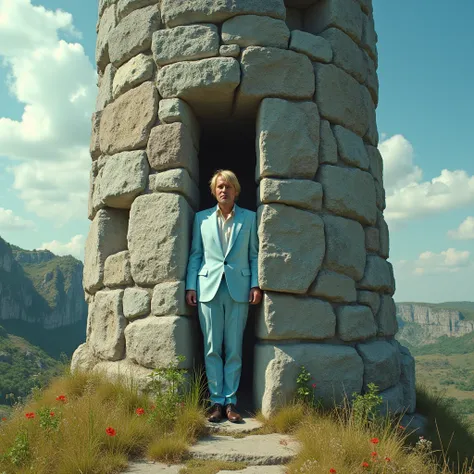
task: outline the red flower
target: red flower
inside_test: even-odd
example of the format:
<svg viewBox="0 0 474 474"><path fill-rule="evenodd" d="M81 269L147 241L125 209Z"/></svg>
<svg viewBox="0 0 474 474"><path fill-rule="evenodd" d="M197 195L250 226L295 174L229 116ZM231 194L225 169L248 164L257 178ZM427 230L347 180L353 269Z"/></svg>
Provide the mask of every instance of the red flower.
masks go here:
<svg viewBox="0 0 474 474"><path fill-rule="evenodd" d="M362 467L367 468L369 467L369 463L364 461L361 465Z"/></svg>
<svg viewBox="0 0 474 474"><path fill-rule="evenodd" d="M332 468L328 471L332 474L335 474L337 472L336 469Z"/></svg>
<svg viewBox="0 0 474 474"><path fill-rule="evenodd" d="M392 461L391 460L391 458L387 457L385 457L385 461L388 462Z"/></svg>
<svg viewBox="0 0 474 474"><path fill-rule="evenodd" d="M68 400L67 399L65 395L62 394L56 397L57 402L58 401L60 401L64 403Z"/></svg>
<svg viewBox="0 0 474 474"><path fill-rule="evenodd" d="M369 441L373 444L377 444L379 443L379 439L375 437L373 438Z"/></svg>
<svg viewBox="0 0 474 474"><path fill-rule="evenodd" d="M35 413L33 412L27 412L25 415L25 417L29 419L33 419L35 417Z"/></svg>
<svg viewBox="0 0 474 474"><path fill-rule="evenodd" d="M374 457L375 457L377 456L377 452L373 451L372 453L371 451L371 456Z"/></svg>
<svg viewBox="0 0 474 474"><path fill-rule="evenodd" d="M50 412L50 416L53 417L55 416L55 413L54 412Z"/></svg>
<svg viewBox="0 0 474 474"><path fill-rule="evenodd" d="M7 419L8 418L4 417L3 416L2 421L7 421Z"/></svg>
<svg viewBox="0 0 474 474"><path fill-rule="evenodd" d="M314 384L313 382L312 387L314 390L317 386L317 384L315 383Z"/></svg>
<svg viewBox="0 0 474 474"><path fill-rule="evenodd" d="M401 425L400 425L397 427L401 430L405 430L405 427Z"/></svg>
<svg viewBox="0 0 474 474"><path fill-rule="evenodd" d="M135 412L138 416L144 415L145 414L145 410L142 408L137 408Z"/></svg>
<svg viewBox="0 0 474 474"><path fill-rule="evenodd" d="M106 427L106 431L105 429L107 435L112 437L116 435L116 430L114 428L110 427L108 427L107 429Z"/></svg>

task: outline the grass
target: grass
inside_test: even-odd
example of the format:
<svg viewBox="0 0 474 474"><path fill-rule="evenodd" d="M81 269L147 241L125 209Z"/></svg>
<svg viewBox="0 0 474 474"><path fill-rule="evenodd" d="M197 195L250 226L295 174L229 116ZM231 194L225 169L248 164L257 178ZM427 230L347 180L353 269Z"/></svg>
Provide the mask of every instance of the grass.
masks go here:
<svg viewBox="0 0 474 474"><path fill-rule="evenodd" d="M248 466L244 463L237 462L219 461L190 460L186 462L186 466L180 470L179 474L216 474L223 470L233 471L242 470Z"/></svg>

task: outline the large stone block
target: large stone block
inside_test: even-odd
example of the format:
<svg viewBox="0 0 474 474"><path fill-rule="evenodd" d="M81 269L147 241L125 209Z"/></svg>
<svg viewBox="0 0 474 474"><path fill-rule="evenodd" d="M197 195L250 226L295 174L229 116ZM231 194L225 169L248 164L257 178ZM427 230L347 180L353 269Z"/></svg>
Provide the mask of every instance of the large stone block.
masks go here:
<svg viewBox="0 0 474 474"><path fill-rule="evenodd" d="M403 386L401 383L397 383L397 384L390 388L383 391L379 394L382 398L382 403L378 409L379 413L382 417L386 417L389 414L394 415L403 413L405 411L404 402Z"/></svg>
<svg viewBox="0 0 474 474"><path fill-rule="evenodd" d="M260 243L259 262L259 286L264 290L291 292L305 294L314 280L320 268L325 252L324 224L320 217L310 212L292 208L281 204L259 206L259 227L258 231ZM286 271L281 271L282 267Z"/></svg>
<svg viewBox="0 0 474 474"><path fill-rule="evenodd" d="M111 0L117 3L117 17L119 21L134 11L141 8L160 3L160 0Z"/></svg>
<svg viewBox="0 0 474 474"><path fill-rule="evenodd" d="M71 361L70 369L73 374L77 372L90 372L99 361L94 355L90 349L88 343L83 343L76 349L72 356Z"/></svg>
<svg viewBox="0 0 474 474"><path fill-rule="evenodd" d="M152 41L152 34L160 28L161 24L160 10L156 4L148 7L138 9L133 11L120 22L109 35L109 57L114 66L118 67L136 55L150 49Z"/></svg>
<svg viewBox="0 0 474 474"><path fill-rule="evenodd" d="M308 291L308 295L319 297L337 303L348 303L355 302L357 297L354 279L347 276L327 270L321 270L318 275L314 283L310 287Z"/></svg>
<svg viewBox="0 0 474 474"><path fill-rule="evenodd" d="M378 336L393 336L397 333L398 329L398 324L396 316L396 308L395 303L393 299L390 295L381 295L380 302L380 307L377 313L376 318L378 329Z"/></svg>
<svg viewBox="0 0 474 474"><path fill-rule="evenodd" d="M344 341L349 342L367 339L376 335L377 329L371 309L366 306L341 306L336 309L337 319L337 328L339 337Z"/></svg>
<svg viewBox="0 0 474 474"><path fill-rule="evenodd" d="M197 115L218 117L229 116L231 112L235 90L240 82L240 71L239 62L233 58L220 57L199 60L181 62L166 66L160 69L157 80L158 90L163 98L180 98L184 100L190 105Z"/></svg>
<svg viewBox="0 0 474 474"><path fill-rule="evenodd" d="M101 291L96 294L93 302L90 306L89 315L91 330L88 342L94 356L103 360L110 360L115 361L123 358L125 354L125 343L124 332L127 322L123 315L122 306L123 290L114 290L110 291Z"/></svg>
<svg viewBox="0 0 474 474"><path fill-rule="evenodd" d="M364 391L369 383L375 383L380 391L382 391L398 383L400 378L400 354L396 348L388 342L380 341L371 342L357 345L357 351L362 358L364 363Z"/></svg>
<svg viewBox="0 0 474 474"><path fill-rule="evenodd" d="M212 57L218 55L219 45L219 34L216 25L193 25L191 26L180 26L169 29L156 31L153 35L152 46L152 50L153 56L157 64L161 66L181 61L185 61L201 59Z"/></svg>
<svg viewBox="0 0 474 474"><path fill-rule="evenodd" d="M192 314L192 308L186 304L185 297L185 281L175 281L171 282L167 281L159 284L154 287L153 293L153 297L151 305L151 311L154 316L170 316L174 315L179 316L188 315Z"/></svg>
<svg viewBox="0 0 474 474"><path fill-rule="evenodd" d="M127 288L124 290L123 301L123 310L124 316L128 319L132 319L137 317L146 315L150 313L150 305L151 299L150 294L148 289L134 288Z"/></svg>
<svg viewBox="0 0 474 474"><path fill-rule="evenodd" d="M379 252L380 244L380 240L379 231L377 228L373 227L367 227L364 229L366 238L365 240L366 244L366 248L368 252L377 253Z"/></svg>
<svg viewBox="0 0 474 474"><path fill-rule="evenodd" d="M290 32L286 24L283 20L278 20L267 16L249 15L240 15L226 21L222 26L222 39L225 44L236 44L242 47L255 46L269 46L279 48L287 49L290 36Z"/></svg>
<svg viewBox="0 0 474 474"><path fill-rule="evenodd" d="M336 124L333 128L334 136L338 146L338 153L342 160L348 164L359 168L363 170L369 170L369 159L366 148L362 139L362 138L353 132Z"/></svg>
<svg viewBox="0 0 474 474"><path fill-rule="evenodd" d="M105 69L103 76L99 77L98 84L98 92L96 100L96 111L101 111L112 101L113 97L113 83L116 72L116 68L112 64L108 64Z"/></svg>
<svg viewBox="0 0 474 474"><path fill-rule="evenodd" d="M197 211L199 207L200 197L199 189L188 173L185 169L180 168L165 171L155 174L149 176L149 190L153 192L169 192L181 194L186 198L191 206Z"/></svg>
<svg viewBox="0 0 474 474"><path fill-rule="evenodd" d="M354 392L361 393L364 367L361 359L354 348L340 345L298 343L275 346L268 344L257 344L255 349L254 398L257 409L261 409L264 416L268 417L274 414L278 409L292 401L297 389L296 380L303 365L310 372L312 383L316 384L314 391L315 399L321 399L326 406L333 407L335 403L342 403L346 397L350 398Z"/></svg>
<svg viewBox="0 0 474 474"><path fill-rule="evenodd" d="M171 280L184 280L186 272L191 233L191 227L194 213L184 197L177 194L165 193L154 193L137 197L131 207L128 239L131 261L131 268L133 280L138 284L144 286L152 286L158 283Z"/></svg>
<svg viewBox="0 0 474 474"><path fill-rule="evenodd" d="M148 142L147 151L148 158L151 168L160 171L179 168L183 168L187 170L195 182L199 182L199 170L198 155L193 143L192 137L187 127L179 122L175 123L160 125L151 129L150 138Z"/></svg>
<svg viewBox="0 0 474 474"><path fill-rule="evenodd" d="M143 392L147 391L149 388L151 370L134 363L126 357L125 359L113 362L107 361L100 362L93 368L94 372L101 374L110 380L120 382L121 385L125 385Z"/></svg>
<svg viewBox="0 0 474 474"><path fill-rule="evenodd" d="M372 177L369 173L353 168L345 168L337 166L325 165L319 166L318 177L318 181L322 184L324 193L323 200L323 206L328 210L338 215L351 218L367 225L372 225L376 223L377 214L376 199L374 181Z"/></svg>
<svg viewBox="0 0 474 474"><path fill-rule="evenodd" d="M90 227L85 248L83 283L85 290L90 293L94 293L103 286L104 270L104 263L108 256L127 249L127 240L128 216L127 211L108 209L101 209L97 213Z"/></svg>
<svg viewBox="0 0 474 474"><path fill-rule="evenodd" d="M380 237L379 246L380 249L378 254L384 258L389 258L389 247L390 249L389 240L389 231L388 226L385 220L381 211L378 211L377 226L379 233L379 239Z"/></svg>
<svg viewBox="0 0 474 474"><path fill-rule="evenodd" d="M106 9L99 20L95 56L97 66L100 71L103 71L109 62L109 37L111 32L116 26L116 5L112 5Z"/></svg>
<svg viewBox="0 0 474 474"><path fill-rule="evenodd" d="M375 30L374 20L372 15L368 16L362 15L363 21L362 38L361 45L367 52L370 56L373 61L377 64L378 57L377 50L377 44L378 38L377 34Z"/></svg>
<svg viewBox="0 0 474 474"><path fill-rule="evenodd" d="M319 116L317 106L312 102L291 102L279 99L263 99L257 117L257 179L264 177L303 178L313 179L318 167L319 139Z"/></svg>
<svg viewBox="0 0 474 474"><path fill-rule="evenodd" d="M315 88L314 74L311 62L307 56L296 52L267 47L265 48L253 46L244 49L241 57L242 81L237 98L237 110L241 115L245 111L255 109L261 100L267 97L275 97L283 99L312 99Z"/></svg>
<svg viewBox="0 0 474 474"><path fill-rule="evenodd" d="M96 112L92 114L91 120L92 124L90 147L89 149L92 160L97 160L101 154L100 149L100 128L101 112Z"/></svg>
<svg viewBox="0 0 474 474"><path fill-rule="evenodd" d="M367 130L364 136L364 140L369 144L377 148L379 141L379 137L376 119L376 107L373 100L371 95L368 89L365 85L360 85L361 89L363 100L365 104L365 109L367 112Z"/></svg>
<svg viewBox="0 0 474 474"><path fill-rule="evenodd" d="M333 53L331 45L326 39L321 36L317 36L300 30L295 30L291 32L290 49L300 53L305 54L313 61L329 63L333 60Z"/></svg>
<svg viewBox="0 0 474 474"><path fill-rule="evenodd" d="M162 0L163 21L170 27L187 24L208 22L219 23L237 15L246 15L251 14L267 16L284 20L286 11L283 0L268 0L264 1L258 0L241 0L237 1L231 0Z"/></svg>
<svg viewBox="0 0 474 474"><path fill-rule="evenodd" d="M113 80L112 92L114 99L131 89L146 81L151 80L154 73L154 65L152 57L144 54L139 54L131 59L120 67L117 71Z"/></svg>
<svg viewBox="0 0 474 474"><path fill-rule="evenodd" d="M265 340L280 340L297 339L320 340L331 338L335 335L336 327L336 317L330 304L315 298L307 297L300 297L287 294L272 292L265 292L257 317L256 334L257 338Z"/></svg>
<svg viewBox="0 0 474 474"><path fill-rule="evenodd" d="M100 148L103 154L111 154L145 147L152 127L156 119L158 104L158 93L152 82L148 81L122 95L105 109L102 114L100 125Z"/></svg>
<svg viewBox="0 0 474 474"><path fill-rule="evenodd" d="M104 285L111 288L127 285L133 283L131 275L129 251L123 251L111 255L105 260L104 271Z"/></svg>
<svg viewBox="0 0 474 474"><path fill-rule="evenodd" d="M369 291L357 291L357 300L359 304L365 305L370 307L375 318L379 310L380 306L380 296L378 293Z"/></svg>
<svg viewBox="0 0 474 474"><path fill-rule="evenodd" d="M325 268L348 276L357 281L361 279L364 274L364 270L366 263L365 236L364 230L360 224L353 220L330 215L323 215L327 247L324 262Z"/></svg>
<svg viewBox="0 0 474 474"><path fill-rule="evenodd" d="M127 356L132 361L144 367L151 368L166 368L172 363L176 363L176 359L179 355L186 357L185 361L179 363L178 368L192 368L194 360L194 352L195 328L191 321L185 317L168 316L160 318L149 317L135 321L127 326L125 332L125 336L127 347Z"/></svg>
<svg viewBox="0 0 474 474"><path fill-rule="evenodd" d="M383 159L379 150L375 146L366 145L366 149L369 160L369 170L373 177L381 184L383 184Z"/></svg>
<svg viewBox="0 0 474 474"><path fill-rule="evenodd" d="M325 120L321 120L320 131L320 139L319 160L320 164L328 163L329 164L337 164L338 158L338 153L337 144L329 122Z"/></svg>
<svg viewBox="0 0 474 474"><path fill-rule="evenodd" d="M369 55L365 51L364 54L367 67L367 75L366 86L370 93L372 99L376 107L378 105L379 97L379 82L377 73L377 69L375 63Z"/></svg>
<svg viewBox="0 0 474 474"><path fill-rule="evenodd" d="M386 260L378 256L368 255L364 276L358 283L358 287L362 289L379 292L387 293L393 296L394 290L393 278L391 272L391 268Z"/></svg>
<svg viewBox="0 0 474 474"><path fill-rule="evenodd" d="M265 178L260 182L259 191L259 203L267 204L274 203L280 203L306 210L315 211L321 210L322 204L322 186L318 183L309 180L289 179L286 180Z"/></svg>
<svg viewBox="0 0 474 474"><path fill-rule="evenodd" d="M149 171L149 167L147 157L144 151L136 150L138 151L122 152L106 158L104 166L100 170L97 179L95 193L97 193L97 197L103 205L115 208L130 209L132 202L145 188Z"/></svg>

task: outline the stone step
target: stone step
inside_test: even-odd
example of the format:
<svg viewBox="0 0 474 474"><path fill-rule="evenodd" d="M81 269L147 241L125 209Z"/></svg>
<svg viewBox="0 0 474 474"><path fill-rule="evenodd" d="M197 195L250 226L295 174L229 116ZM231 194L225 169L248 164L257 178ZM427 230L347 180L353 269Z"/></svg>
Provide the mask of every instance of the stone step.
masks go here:
<svg viewBox="0 0 474 474"><path fill-rule="evenodd" d="M176 465L171 465L163 463L156 463L144 461L139 462L134 462L130 463L129 468L124 472L127 474L179 474L180 470L186 466L182 464ZM217 474L284 474L286 470L285 466L277 465L272 465L270 466L250 466L244 469L235 471L227 470L222 470Z"/></svg>
<svg viewBox="0 0 474 474"><path fill-rule="evenodd" d="M218 423L207 422L206 426L210 433L217 433L215 434L224 433L230 435L236 434L237 435L244 434L248 434L253 432L259 429L263 426L262 423L251 417L244 417L242 423L232 423L227 420L224 420Z"/></svg>

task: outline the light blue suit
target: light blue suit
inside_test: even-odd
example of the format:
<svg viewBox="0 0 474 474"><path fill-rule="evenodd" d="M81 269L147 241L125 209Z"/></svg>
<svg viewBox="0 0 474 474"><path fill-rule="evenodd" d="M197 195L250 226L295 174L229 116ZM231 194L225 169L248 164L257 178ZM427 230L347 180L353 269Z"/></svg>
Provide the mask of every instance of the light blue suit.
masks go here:
<svg viewBox="0 0 474 474"><path fill-rule="evenodd" d="M211 402L223 404L236 403L236 393L240 380L242 361L242 340L247 318L250 288L258 286L258 242L255 213L234 205L235 214L227 251L223 252L219 236L217 217L217 206L197 213L194 220L192 244L187 269L186 290L197 290L199 319L204 336L205 364L211 398ZM225 344L225 364L222 357L222 348Z"/></svg>

